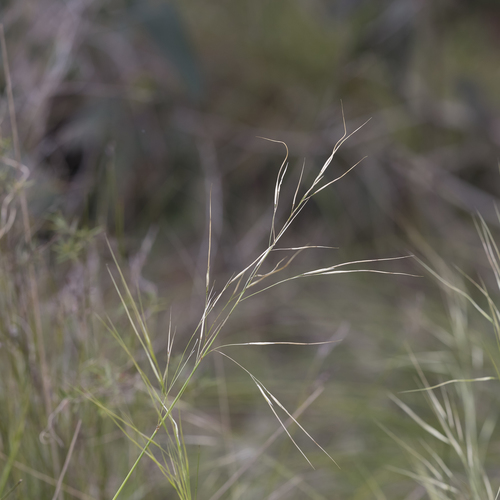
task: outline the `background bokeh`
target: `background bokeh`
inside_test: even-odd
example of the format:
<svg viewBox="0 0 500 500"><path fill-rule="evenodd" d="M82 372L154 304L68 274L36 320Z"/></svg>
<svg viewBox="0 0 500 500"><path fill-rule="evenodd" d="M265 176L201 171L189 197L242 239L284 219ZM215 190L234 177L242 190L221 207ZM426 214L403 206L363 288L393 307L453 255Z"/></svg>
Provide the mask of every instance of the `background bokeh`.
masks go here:
<svg viewBox="0 0 500 500"><path fill-rule="evenodd" d="M32 170L28 196L36 243L69 252L59 240L79 229L102 228L94 251L105 261L111 261L101 233L105 231L122 264L146 297L159 347L163 349L171 313L180 341L194 330L203 307L209 209L211 205L213 271L217 285L248 264L268 242L276 175L286 153L281 141L289 146L289 173L283 187L283 206L291 202L303 163L305 183L314 177L344 132L343 117L349 134L362 126L338 151L327 174L329 181L364 159L351 173L316 197L288 233L286 244L335 246L337 250L314 250L300 254L293 265L300 271L344 261L416 254L434 264L439 257L488 282L490 278L472 217L479 212L495 233L498 226L500 119L500 2L493 0L222 0L215 2L196 0L2 0L0 18L5 30L23 163ZM434 350L433 324L446 325L448 320L436 283L430 278L369 275L348 275L292 283L247 303L227 325L223 341L319 341L332 338L344 340L329 352L282 346L248 348L234 356L294 408L320 384L326 389L303 419L343 468L339 471L304 441L318 468L313 472L284 439L241 480L244 487L226 498L271 498L289 476L304 488L286 490L282 498L387 498L423 498L422 488L384 468L404 453L374 422L379 420L402 434L414 425L387 399L387 391L402 391L413 384L414 372L405 350ZM239 463L278 425L244 371L217 361L204 371L185 404L216 422L223 421ZM99 306L115 315L116 300L104 267L92 268L90 260L48 258L44 278L47 302L71 292L78 300L78 280L95 279L102 288ZM111 450L102 453L101 462L70 472L83 491L86 476L96 499L108 496L125 469L115 468ZM200 447L200 498L210 498L222 481L226 443L213 437ZM165 498L165 484L146 467L137 481L147 485L134 498ZM12 135L3 65L0 74L0 137ZM377 269L425 274L413 261L379 263ZM95 339L112 364L121 365L109 339ZM222 406L220 378L225 378L228 408ZM137 408L136 393L131 389L128 403ZM64 327L80 329L81 321ZM67 365L60 372L71 378Z"/></svg>
<svg viewBox="0 0 500 500"><path fill-rule="evenodd" d="M102 1L68 2L7 2L1 11L9 48L20 132L25 155L44 179L44 188L36 191L36 212L60 209L71 216L85 214L91 223L104 219L111 226L134 232L154 222L179 231L204 228L207 185L212 187L216 229L232 248L267 206L284 148L257 138L262 136L287 142L295 170L306 159L306 171L319 168L342 133L341 101L349 132L371 119L344 147L334 162L332 176L367 156L359 168L317 202L317 210L336 232L339 245L360 245L388 250L409 224L427 236L438 237L447 229L460 231L467 213L479 211L496 225L493 203L497 194L497 152L500 131L497 93L500 8L496 2L441 1L228 2ZM109 175L114 177L115 200L110 199Z"/></svg>

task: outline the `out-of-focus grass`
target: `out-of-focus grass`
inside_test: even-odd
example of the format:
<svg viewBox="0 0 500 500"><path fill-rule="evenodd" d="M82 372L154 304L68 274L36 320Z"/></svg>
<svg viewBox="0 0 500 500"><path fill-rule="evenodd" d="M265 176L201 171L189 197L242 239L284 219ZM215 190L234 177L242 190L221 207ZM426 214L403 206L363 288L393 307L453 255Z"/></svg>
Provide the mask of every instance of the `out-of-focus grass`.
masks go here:
<svg viewBox="0 0 500 500"><path fill-rule="evenodd" d="M190 491L199 498L329 498L333 495L351 498L415 498L426 494L431 498L492 498L485 477L494 491L496 446L494 381L462 382L496 375L494 366L496 351L484 331L488 321L482 316L495 317L494 299L481 286L483 316L454 288L445 294L450 326L435 297L421 295L428 285L415 278L339 276L333 289L324 277L303 281L293 280L270 291L267 299L256 296L228 321L220 343L253 342L257 345L230 348L231 356L248 368L286 407L300 410L302 423L342 467L339 471L291 426L292 435L317 469L312 471L287 438L246 373L233 364L215 360L200 365L193 384L188 385L172 416L182 429L181 442L170 431L179 461L189 460ZM121 304L105 272L106 248L96 231L77 230L56 216L49 243L25 243L19 217L2 239L1 274L1 432L2 490L5 494L23 480L10 495L20 498L52 497L59 482L62 496L82 498L110 498L138 456L158 422L158 410L151 405L153 366L146 359L153 354L159 363L183 364L179 356L186 346L194 312L170 319L168 309L137 265L144 255L119 263L133 287ZM167 485L161 471L167 473L169 443L165 434L135 470L121 493L132 498L164 498ZM38 292L42 338L45 343L46 373L42 371L28 264L32 263ZM136 307L135 320L148 323L148 338L145 352L131 330L126 310ZM387 389L397 393L415 388L414 377L420 373L420 383L432 386L451 380L451 385L398 396L399 406L387 396ZM4 200L12 191L23 172L5 168ZM495 251L489 231L481 221L479 228L490 259L494 265ZM428 431L432 426L435 437L454 432L458 448L437 440ZM289 340L298 343L330 340L343 342L318 346L278 345ZM51 412L44 401L43 383L49 386ZM435 391L441 394L427 406L424 399ZM176 350L172 348L172 337L177 323ZM414 353L409 356L404 346L405 338ZM109 327L128 353L118 347ZM160 465L159 473L152 466L151 457ZM145 378L138 377L135 362ZM116 426L127 432L126 440Z"/></svg>
<svg viewBox="0 0 500 500"><path fill-rule="evenodd" d="M192 235L202 231L211 189L215 287L257 255L271 212L264 209L273 192L267 173L276 163L268 143L252 139L257 135L285 136L297 155L308 152L307 180L341 124L337 105L341 96L355 117L374 116L373 125L359 140L356 136L332 166L340 173L364 148L370 155L368 165L318 196L286 243L292 247L313 241L339 246L338 261L392 254L414 227L453 243L435 248L459 258L473 277L478 269L491 290L491 271L486 272L465 213L481 208L494 225L495 169L484 168L496 156L495 79L490 72L496 56L480 7L430 6L405 24L405 7L395 13L396 36L385 38L384 23L398 2L362 2L333 16L320 1L310 10L300 3L230 2L219 10L194 0L157 13L182 31L182 13L205 72L208 98L200 107L183 94L183 78L192 90L200 83L188 47L181 58L192 61L182 70L166 39L158 39L149 4L141 11L124 2L75 2L76 9L62 9L50 0L2 4L15 76L14 99L18 106L20 135L30 167L41 161L55 176L36 166L27 184L14 138L2 142L0 257L0 498L52 498L60 483L62 498L111 498L140 452L115 426L119 422L142 447L155 428L158 415L132 363L97 316L109 316L122 341L148 377L154 376L106 272L111 259L97 227L115 234L112 247L150 334L151 350L163 366L168 359L170 323L179 347L169 355L175 367L203 309L207 238ZM230 354L268 387L287 408L303 410L300 420L341 466L341 471L294 430L292 435L316 467L312 471L284 434L247 373L217 357L201 366L178 405L195 496L208 499L234 476L225 498L391 498L491 498L481 473L485 470L495 494L497 450L495 382L456 382L436 389L438 403L428 391L398 394L427 384L494 376L496 348L488 337L488 322L455 289L439 297L428 279L349 275L289 282L245 303L228 322L219 339L222 343L343 340L330 346L269 346L233 347ZM135 469L122 494L131 498L161 498L173 494L160 470L147 460ZM388 389L437 431L460 418L466 462L452 448L429 434L387 396ZM315 250L295 260L298 272L331 265L331 251ZM471 295L493 319L495 298L469 286ZM20 197L27 187L34 239L27 238ZM141 245L131 226L142 232L152 221L161 223L153 250L154 225ZM426 250L422 252L443 277L465 290ZM2 101L2 133L8 137L8 106L7 98ZM494 248L483 224L479 224L487 249ZM447 411L446 400L452 409L440 423L440 405ZM79 172L69 171L83 151ZM483 88L492 88L485 107ZM469 25L467 9L477 13ZM426 248L415 236L416 249Z"/></svg>
<svg viewBox="0 0 500 500"><path fill-rule="evenodd" d="M246 373L231 363L216 361L200 364L193 382L186 385L172 415L172 428L148 450L160 473L145 463L133 466L165 412L151 401L170 401L165 378L154 381L159 366L183 366L182 349L197 359L196 345L188 346L190 315L171 320L153 286L141 276L146 254L119 264L129 277L121 276L122 302L104 272L106 249L96 230L77 229L59 216L51 218L51 240L26 242L20 217L10 225L9 210L15 210L26 181L17 163L4 158L3 199L12 200L4 205L1 268L1 424L2 494L16 495L20 498L70 496L81 498L107 498L113 495L129 470L134 470L121 494L135 498L163 496L167 485L162 475L169 476L183 498L280 498L330 498L332 494L357 498L412 498L425 493L431 498L493 498L495 445L495 404L484 377L493 374L496 353L482 332L486 323L468 316L467 305L480 319L497 317L494 301L482 285L477 285L487 304L473 309L458 285L448 286L446 297L451 326L449 331L434 302L414 296L395 301L397 291L415 287L415 278L364 278L338 276L337 287L332 289L323 275L312 281L291 280L271 291L268 300L257 296L225 323L229 336L221 334L219 343L255 344L231 348L231 357L241 363L289 408L295 408L316 439L341 465L340 471L292 427L289 431L317 469L311 470L284 433ZM480 220L481 237L496 277L498 270L496 248L487 226ZM414 373L426 387L451 380L452 384L391 398L387 396L388 388L398 393L412 387ZM405 330L416 354L408 356L394 332ZM280 345L291 340L296 344L330 340L336 343L317 346ZM442 347L428 339L416 339L426 331L436 336ZM411 459L406 470L401 464L407 451ZM310 274L319 275L343 268L334 267ZM430 407L422 406L422 395L429 396ZM40 334L36 334L36 314L40 314ZM125 283L132 278L139 295ZM131 316L140 334L131 332ZM442 400L433 399L434 390L440 390ZM181 387L189 373L179 375ZM491 438L493 453L488 452L487 443ZM453 279L443 274L442 283ZM34 302L33 285L39 302ZM39 343L44 342L44 359ZM422 486L412 487L413 479Z"/></svg>
<svg viewBox="0 0 500 500"><path fill-rule="evenodd" d="M343 99L352 128L372 116L374 124L346 146L332 166L339 171L366 154L369 158L363 167L329 196L317 197L317 209L347 247L360 246L384 255L404 238L404 225L416 226L428 238L438 238L446 227L470 242L471 232L462 214L479 208L490 224L496 224L492 201L498 198L494 165L497 154L497 75L490 72L497 56L496 23L500 12L494 2L417 3L397 0L317 1L311 4L296 0L272 2L241 0L220 3L216 8L198 0L171 2L110 0L76 1L73 7L51 0L3 2L0 8L12 57L12 69L21 138L35 169L39 186L32 206L39 212L58 207L71 219L77 214L93 225L105 221L117 232L143 231L152 221L167 224L186 241L202 231L201 207L207 184L224 197L216 211L229 228L222 243L232 249L246 233L247 225L255 224L273 186L272 166L280 160L272 147L255 136L275 137L288 142L295 161L320 165L342 126L338 102ZM114 194L107 180L115 176ZM321 225L305 224L311 233ZM465 243L455 252L469 251ZM158 24L172 28L158 31ZM250 192L254 203L245 202ZM204 89L197 98L195 88Z"/></svg>
<svg viewBox="0 0 500 500"><path fill-rule="evenodd" d="M267 290L263 280L272 278L280 268L286 269L301 248L291 249L292 258L278 260L266 269L263 264L310 197L334 181L321 182L331 157L306 191L299 184L289 217L282 226L279 199L287 165L283 164L278 176L269 245L251 265L228 282L221 294L231 285L237 288L227 296L227 317L213 311L220 297L212 293L212 282L207 271L206 298L202 319L190 342L184 331L177 333L181 351L174 350L175 327L160 328L161 335L151 336L148 325L163 308L154 292L134 297L121 271L115 287L121 300L111 297L102 274L103 265L95 240L98 230L78 229L58 216L51 217L51 238L45 245L32 237L31 227L23 227L14 210L25 195L22 164L5 156L2 160L7 168L12 162L4 187L2 293L2 458L5 462L0 482L1 494L8 494L17 483L16 473L25 479L11 494L37 497L71 495L83 498L109 497L113 492L140 497L152 495L166 486L135 458L145 454L169 480L181 498L190 498L197 483L202 497L240 496L249 489L252 495L273 494L294 487L314 498L322 494L289 467L279 452L275 459L267 451L290 424L296 425L295 418L285 412L282 423L260 416L258 392L265 396L268 406L279 413L285 408L257 377L267 377L279 392L291 391L296 416L301 415L322 393L321 364L328 355L328 342L342 340L342 334L326 341L304 369L309 375L302 384L287 372L286 362L276 371L259 347L268 347L281 357L290 349L315 349L320 337L286 341L280 332L272 341L245 337L239 348L257 349L257 357L248 356L252 391L233 385L233 379L224 376L225 364L215 363L215 377L202 361L215 348L220 354L222 347L215 343L223 325L237 330L238 322L228 323L233 309L241 301ZM250 419L250 427L258 423L259 431L254 430L250 447L247 436L239 447L233 434L229 406L233 392L243 403L243 423L234 420L236 428L249 428L244 423L255 411L257 416ZM338 264L282 277L282 289L301 279L356 272L349 266ZM215 389L224 427L203 413L204 406L213 404ZM141 268L130 264L136 287L141 287ZM187 456L199 454L200 468L195 474ZM110 428L111 420L126 434L128 441L121 440ZM255 486L252 476L239 480L250 468L260 478ZM294 431L297 447L306 449L308 444ZM331 468L310 450L305 450L317 462ZM271 473L269 480L260 468L264 462ZM196 451L196 445L208 447L209 454ZM132 261L144 263L145 256L137 255ZM154 440L161 427L167 433ZM252 313L254 322L264 309ZM120 472L127 476L119 488ZM167 419L172 427L162 425Z"/></svg>
<svg viewBox="0 0 500 500"><path fill-rule="evenodd" d="M495 395L500 373L498 369L499 355L499 311L496 299L482 280L477 281L457 271L452 272L440 258L433 257L438 271L425 266L443 287L449 316L449 326L445 328L433 326L434 334L443 347L430 355L423 353L418 357L410 352L410 358L419 377L418 388L404 392L422 394L433 414L432 420L423 418L399 398L392 396L392 400L427 434L427 439L421 439L418 444L405 442L386 429L410 456L412 463L412 470L393 467L394 470L419 482L430 499L497 499L500 492L498 473L493 465L498 459L497 430L498 408ZM476 226L496 287L500 284L500 254L490 229L482 218L478 217ZM462 282L465 277L471 288L469 292ZM478 328L475 315L484 320ZM437 382L430 382L429 377L433 378Z"/></svg>

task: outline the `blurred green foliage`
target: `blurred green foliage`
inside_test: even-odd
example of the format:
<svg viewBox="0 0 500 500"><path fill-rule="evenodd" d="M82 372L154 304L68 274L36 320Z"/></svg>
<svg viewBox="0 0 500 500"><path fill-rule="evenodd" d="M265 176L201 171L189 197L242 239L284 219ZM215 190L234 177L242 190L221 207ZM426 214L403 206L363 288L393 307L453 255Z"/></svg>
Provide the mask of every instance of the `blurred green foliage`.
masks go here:
<svg viewBox="0 0 500 500"><path fill-rule="evenodd" d="M92 229L84 228L78 228L78 221L74 221L70 224L59 214L54 214L51 219L56 240L52 247L57 257L58 262L63 262L67 260L72 260L77 262L94 237L102 231L102 228L96 227Z"/></svg>

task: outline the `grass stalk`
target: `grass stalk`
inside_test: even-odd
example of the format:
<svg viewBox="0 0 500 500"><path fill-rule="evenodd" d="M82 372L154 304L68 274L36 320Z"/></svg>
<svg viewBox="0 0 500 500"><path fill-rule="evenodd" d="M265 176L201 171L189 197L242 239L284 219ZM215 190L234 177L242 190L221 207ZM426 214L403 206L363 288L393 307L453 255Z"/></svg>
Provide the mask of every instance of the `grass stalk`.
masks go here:
<svg viewBox="0 0 500 500"><path fill-rule="evenodd" d="M47 419L52 414L53 408L52 404L50 375L48 367L42 323L38 288L33 261L33 259L29 259L27 266L28 268L28 278L34 322L37 348L40 362L42 389ZM6 81L7 96L11 129L13 140L15 160L16 161L18 170L22 171L21 154L12 86L8 57L8 53L3 24L0 23L0 41ZM21 207L25 241L26 245L31 249L32 245L32 237L26 193L24 189L20 189L19 196ZM60 466L57 448L55 443L52 439L50 443L52 461L54 474L58 474L60 470ZM26 166L24 169L29 171Z"/></svg>
<svg viewBox="0 0 500 500"><path fill-rule="evenodd" d="M187 345L172 379L167 386L167 375L169 371L171 340L168 341L168 355L166 367L161 370L157 361L148 329L141 312L128 286L112 248L108 243L119 277L117 282L110 271L112 280L133 331L139 341L153 375L154 382L138 364L114 327L109 328L138 371L151 397L153 404L157 406L158 422L112 499L118 498L145 455L151 456L149 450L162 427L167 430L166 423L170 422L173 428L178 450L170 458L181 468L188 468L187 456L177 437L178 430L172 412L192 382L195 374L204 358L214 351L232 361L249 375L281 426L281 427L312 468L312 464L287 429L290 419L333 463L337 463L326 451L298 422L291 412L248 370L221 350L225 346L216 347L216 339L238 306L244 301L273 287L296 279L345 273L360 272L391 274L406 274L373 269L343 269L347 266L396 260L407 256L384 259L360 260L338 264L305 272L266 285L262 284L288 267L300 251L317 247L307 246L286 249L276 247L290 226L313 196L344 177L355 165L339 176L322 184L326 170L339 148L352 134L347 134L344 121L344 134L334 147L332 152L303 195L299 196L302 189L303 169L293 197L290 212L282 226L278 228L280 202L283 184L288 170L288 147L280 141L271 140L285 145L286 155L279 169L275 186L272 218L268 245L254 261L227 281L220 292L214 293L211 275L211 247L212 243L211 206L209 202L207 264L205 280L205 301L201 318ZM191 498L185 482L186 471L175 471L167 477L181 498ZM293 255L280 261L270 271L261 272L268 258L276 250L289 250ZM286 344L293 345L313 345L331 343L327 341L314 343L272 342L251 342L237 344L245 346ZM170 395L179 378L187 368L193 355L193 363L174 397ZM284 421L278 416L275 407L286 414L288 420ZM253 287L258 287L256 291L248 291ZM153 388L158 385L159 393ZM217 312L217 304L222 304ZM169 325L169 340L171 329Z"/></svg>

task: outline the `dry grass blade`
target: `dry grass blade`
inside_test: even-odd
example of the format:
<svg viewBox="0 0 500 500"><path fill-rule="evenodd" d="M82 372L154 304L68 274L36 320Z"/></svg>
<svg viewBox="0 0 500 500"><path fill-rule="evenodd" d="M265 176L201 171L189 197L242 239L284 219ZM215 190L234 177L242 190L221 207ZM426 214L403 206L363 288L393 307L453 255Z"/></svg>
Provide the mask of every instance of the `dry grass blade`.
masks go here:
<svg viewBox="0 0 500 500"><path fill-rule="evenodd" d="M273 248L273 251L298 251L312 249L338 249L338 247L325 246L317 245L306 245L304 246L298 247L278 248Z"/></svg>
<svg viewBox="0 0 500 500"><path fill-rule="evenodd" d="M498 377L479 377L481 378L469 379L461 379L449 380L439 384L432 386L419 389L408 390L404 391L400 391L399 394L403 394L417 392L430 391L450 384L461 383L481 382L493 380L498 380Z"/></svg>
<svg viewBox="0 0 500 500"><path fill-rule="evenodd" d="M56 489L53 496L52 500L54 500L58 497L61 490L63 480L67 470L69 463L71 459L76 442L80 429L82 422L83 421L79 420L75 429L71 443L68 451L67 456L62 469L61 473L57 482Z"/></svg>
<svg viewBox="0 0 500 500"><path fill-rule="evenodd" d="M305 159L304 161L301 170L300 176L297 185L292 202L292 211L293 211L296 205L296 202L298 194L301 184L304 172L305 166Z"/></svg>
<svg viewBox="0 0 500 500"><path fill-rule="evenodd" d="M157 360L154 351L148 330L125 279L125 278L119 266L114 253L108 240L107 244L117 268L125 293L124 297L121 290L108 267L108 271L116 291L123 305L128 318L136 336L141 344L156 378L161 385L162 378Z"/></svg>
<svg viewBox="0 0 500 500"><path fill-rule="evenodd" d="M424 457L413 448L398 437L391 431L385 426L378 422L378 426L388 435L404 449L414 458L430 471L436 479L443 481L443 476L436 467L435 467Z"/></svg>
<svg viewBox="0 0 500 500"><path fill-rule="evenodd" d="M416 474L406 470L391 466L388 466L388 469L393 471L397 473L411 478L415 480L424 485L430 485L435 486L439 488L444 491L451 492L457 494L461 493L457 488L453 487L442 481L426 476ZM442 498L449 498L447 497L439 497Z"/></svg>
<svg viewBox="0 0 500 500"><path fill-rule="evenodd" d="M477 303L471 296L462 290L455 286L444 278L425 263L418 258L414 257L417 261L421 265L441 283L451 290L455 292L461 296L467 299L475 309L483 315L487 320L491 322L492 320L491 316L486 313Z"/></svg>
<svg viewBox="0 0 500 500"><path fill-rule="evenodd" d="M446 444L450 444L449 439L432 426L428 424L424 421L408 406L392 394L388 394L389 398L395 403L417 423L421 427L434 437Z"/></svg>
<svg viewBox="0 0 500 500"><path fill-rule="evenodd" d="M233 475L209 500L219 500L238 480L264 453L276 440L281 435L285 432L281 424L276 431L271 435L255 454L253 458L249 460L243 465ZM324 391L323 387L318 387L301 405L293 414L292 418L288 418L284 423L285 427L290 426L295 420L299 418L302 414L319 396Z"/></svg>
<svg viewBox="0 0 500 500"><path fill-rule="evenodd" d="M324 448L319 445L316 441L292 415L288 411L270 391L253 375L244 367L234 359L222 352L216 351L237 365L249 375L261 393L270 408L288 436L294 445L314 470L314 467L305 454L295 441L281 419L276 412L274 408L273 402L287 414L300 429L335 465L340 468L337 463L328 453Z"/></svg>
<svg viewBox="0 0 500 500"><path fill-rule="evenodd" d="M271 232L269 242L269 246L273 245L276 240L275 225L276 215L278 208L281 189L281 186L286 173L287 167L287 162L289 154L288 146L285 142L264 137L257 137L270 142L276 143L283 144L286 150L286 154L278 172L277 181L275 185L274 198L273 209L273 213L271 227Z"/></svg>
<svg viewBox="0 0 500 500"><path fill-rule="evenodd" d="M341 340L329 340L331 341L313 342L307 342L303 343L299 342L274 342L270 341L268 342L250 342L244 343L226 344L219 346L211 351L216 351L223 348L227 347L240 346L258 346L281 345L286 345L305 346L309 346L331 344L341 342Z"/></svg>
<svg viewBox="0 0 500 500"><path fill-rule="evenodd" d="M389 261L393 261L415 257L412 255L408 255L406 256L402 256L385 258L375 259L368 259L352 261L346 262L328 267L307 272L303 273L304 276L320 275L327 274L336 269L340 267L357 264L373 263L378 262Z"/></svg>
<svg viewBox="0 0 500 500"><path fill-rule="evenodd" d="M342 179L344 177L362 162L367 157L364 157L352 166L349 169L339 176L331 181L330 181L317 190L311 194L311 196L315 196L316 195L323 190L328 187Z"/></svg>
<svg viewBox="0 0 500 500"><path fill-rule="evenodd" d="M53 478L30 467L29 467L22 463L17 461L13 461L13 466L17 469L28 474L34 478L52 486L57 486L57 481ZM61 486L62 491L71 495L76 498L80 500L96 500L96 498L92 496L82 492L74 488L63 483ZM0 458L5 460L7 457L0 450Z"/></svg>
<svg viewBox="0 0 500 500"><path fill-rule="evenodd" d="M28 273L30 297L31 302L28 306L32 309L35 326L35 332L37 343L38 355L40 359L40 364L44 404L47 417L51 414L53 409L51 395L52 391L50 373L45 348L45 341L43 332L38 287L33 261L30 258L28 266ZM3 24L0 22L0 41L5 77L10 121L14 150L15 160L18 168L22 171L25 178L29 176L29 169L21 165L21 150L19 139L12 86L12 81L10 72L8 54ZM25 242L30 248L32 244L32 235L26 193L24 189L19 189L19 195L23 224ZM52 464L54 474L59 474L60 470L60 465L57 448L53 439L50 444Z"/></svg>
<svg viewBox="0 0 500 500"><path fill-rule="evenodd" d="M408 273L370 269L359 269L343 270L338 268L350 265L361 263L385 261L397 260L409 258L414 256L402 256L400 257L377 259L373 259L357 261L352 261L339 264L325 268L309 271L281 280L250 294L243 297L242 300L246 300L256 295L264 292L276 286L298 279L319 276L324 276L337 274L368 273L388 275L395 275L413 277L421 277L421 276ZM247 288L251 286L250 284Z"/></svg>
<svg viewBox="0 0 500 500"><path fill-rule="evenodd" d="M4 500L8 498L22 483L23 481L21 478L6 494L1 497L0 496L0 500Z"/></svg>

